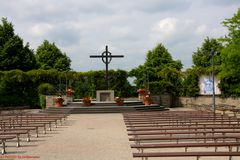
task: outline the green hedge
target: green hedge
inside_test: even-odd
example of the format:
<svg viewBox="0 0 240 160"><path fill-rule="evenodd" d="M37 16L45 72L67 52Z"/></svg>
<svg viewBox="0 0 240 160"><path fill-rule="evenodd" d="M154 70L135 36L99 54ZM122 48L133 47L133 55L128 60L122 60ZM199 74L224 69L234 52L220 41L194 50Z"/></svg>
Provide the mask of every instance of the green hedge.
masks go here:
<svg viewBox="0 0 240 160"><path fill-rule="evenodd" d="M66 87L71 86L75 92L74 93L74 97L79 98L86 96L90 96L95 97L96 90L106 90L105 75L105 71L92 71L83 73L81 72L75 72L71 71L67 72L60 72L56 70L34 70L26 72L19 70L12 70L10 71L0 71L0 106L25 106L38 107L43 106L42 95L51 94L66 94ZM128 83L127 78L127 72L122 70L109 70L109 77L110 85L109 89L115 90L115 96L123 96L125 97L130 96L135 93L135 89Z"/></svg>

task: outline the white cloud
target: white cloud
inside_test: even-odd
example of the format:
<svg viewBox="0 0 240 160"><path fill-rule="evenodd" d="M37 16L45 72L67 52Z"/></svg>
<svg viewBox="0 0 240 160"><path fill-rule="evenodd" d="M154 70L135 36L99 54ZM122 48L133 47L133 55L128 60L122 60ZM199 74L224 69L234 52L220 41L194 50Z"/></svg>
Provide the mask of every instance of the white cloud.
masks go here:
<svg viewBox="0 0 240 160"><path fill-rule="evenodd" d="M197 27L196 32L197 35L205 35L207 32L207 26L205 25L201 25Z"/></svg>
<svg viewBox="0 0 240 160"><path fill-rule="evenodd" d="M127 26L123 27L114 27L110 29L110 33L118 37L123 37L127 35L127 33L128 35L130 31L131 31L129 27Z"/></svg>
<svg viewBox="0 0 240 160"><path fill-rule="evenodd" d="M38 23L40 24L36 24L32 27L30 29L31 34L36 37L40 37L45 35L49 33L53 28L53 25L46 23Z"/></svg>
<svg viewBox="0 0 240 160"><path fill-rule="evenodd" d="M155 35L162 37L161 39L163 39L163 40L169 37L175 33L176 31L178 20L175 18L167 18L160 20L156 25L155 23L152 29L152 31L153 31Z"/></svg>

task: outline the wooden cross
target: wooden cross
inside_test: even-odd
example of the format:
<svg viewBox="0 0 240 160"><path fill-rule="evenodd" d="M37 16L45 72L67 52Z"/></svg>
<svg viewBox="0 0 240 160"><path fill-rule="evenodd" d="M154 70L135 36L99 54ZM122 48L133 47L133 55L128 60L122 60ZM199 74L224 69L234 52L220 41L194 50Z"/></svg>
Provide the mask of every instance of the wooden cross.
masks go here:
<svg viewBox="0 0 240 160"><path fill-rule="evenodd" d="M90 58L102 58L103 63L105 63L106 67L106 83L107 89L109 89L109 85L108 70L108 64L111 62L112 58L122 58L125 56L123 55L112 55L112 53L108 51L108 46L106 46L106 48L104 52L103 51L102 55L91 55Z"/></svg>

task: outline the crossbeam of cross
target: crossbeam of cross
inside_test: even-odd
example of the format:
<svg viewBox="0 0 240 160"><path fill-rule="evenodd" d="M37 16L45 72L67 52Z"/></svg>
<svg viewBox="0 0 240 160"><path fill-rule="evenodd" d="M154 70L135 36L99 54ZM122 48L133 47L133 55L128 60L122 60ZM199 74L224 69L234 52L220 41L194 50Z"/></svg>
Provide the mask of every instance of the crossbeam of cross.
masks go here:
<svg viewBox="0 0 240 160"><path fill-rule="evenodd" d="M106 88L109 89L109 85L108 66L112 60L112 58L122 58L125 56L123 55L112 55L112 53L108 51L108 45L107 47L106 45L105 50L102 54L103 55L90 55L90 58L102 58L103 63L106 65L106 77L105 75L106 81Z"/></svg>

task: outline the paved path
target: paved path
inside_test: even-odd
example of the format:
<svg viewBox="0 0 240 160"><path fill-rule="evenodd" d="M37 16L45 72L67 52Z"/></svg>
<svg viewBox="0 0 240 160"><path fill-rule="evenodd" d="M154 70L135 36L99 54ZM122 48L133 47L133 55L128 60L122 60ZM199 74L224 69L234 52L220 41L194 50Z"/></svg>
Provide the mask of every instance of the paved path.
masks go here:
<svg viewBox="0 0 240 160"><path fill-rule="evenodd" d="M128 139L128 138L122 115L120 114L79 114L75 115L71 115L66 122L66 125L62 126L58 128L54 128L54 131L50 132L46 135L40 134L40 138L32 137L33 141L29 143L22 141L23 147L18 148L14 147L15 143L11 143L9 148L8 146L6 150L11 152L7 155L20 156L38 156L41 158L36 158L35 160L99 160L132 160L132 153ZM25 158L30 160L31 158Z"/></svg>

